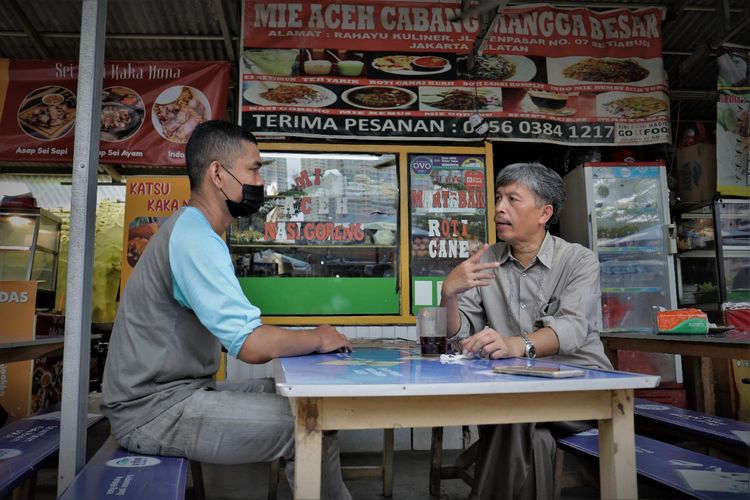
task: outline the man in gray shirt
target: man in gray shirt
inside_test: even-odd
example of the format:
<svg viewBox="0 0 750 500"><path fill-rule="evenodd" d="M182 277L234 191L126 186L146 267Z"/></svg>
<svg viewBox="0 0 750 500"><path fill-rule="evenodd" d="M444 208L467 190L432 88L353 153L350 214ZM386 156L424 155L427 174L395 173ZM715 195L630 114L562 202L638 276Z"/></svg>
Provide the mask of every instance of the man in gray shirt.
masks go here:
<svg viewBox="0 0 750 500"><path fill-rule="evenodd" d="M544 357L550 360L593 368L612 369L599 338L601 321L598 259L592 251L549 234L548 229L558 218L564 199L564 183L557 173L538 163L520 163L507 166L496 177L495 225L499 242L492 246L487 245L454 269L443 282L441 304L447 307L448 335L460 335L463 352L493 359L512 357ZM553 424L510 424L481 427L479 448L471 499L542 498L552 498L552 466L555 449L553 434L566 426Z"/></svg>

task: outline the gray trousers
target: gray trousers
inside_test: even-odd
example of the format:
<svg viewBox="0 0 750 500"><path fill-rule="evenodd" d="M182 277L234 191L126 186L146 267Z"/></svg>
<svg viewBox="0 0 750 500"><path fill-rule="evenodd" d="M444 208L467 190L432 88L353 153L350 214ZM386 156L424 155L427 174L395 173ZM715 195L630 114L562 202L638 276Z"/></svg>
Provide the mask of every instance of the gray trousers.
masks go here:
<svg viewBox="0 0 750 500"><path fill-rule="evenodd" d="M281 458L288 460L286 474L293 489L294 424L294 420L288 400L276 394L273 379L256 379L247 382L237 383L218 383L216 390L205 389L200 390L151 421L123 436L118 441L122 447L138 453L171 456L183 456L195 461L219 464L238 464L254 462L266 462ZM323 436L321 491L322 498L336 500L350 500L351 496L343 482L341 475L338 443L334 432Z"/></svg>
<svg viewBox="0 0 750 500"><path fill-rule="evenodd" d="M553 471L556 448L555 436L568 435L594 427L594 422L582 421L580 422L554 422L542 424L508 424L479 426L479 446L470 500L530 500L535 499L546 500L554 497Z"/></svg>

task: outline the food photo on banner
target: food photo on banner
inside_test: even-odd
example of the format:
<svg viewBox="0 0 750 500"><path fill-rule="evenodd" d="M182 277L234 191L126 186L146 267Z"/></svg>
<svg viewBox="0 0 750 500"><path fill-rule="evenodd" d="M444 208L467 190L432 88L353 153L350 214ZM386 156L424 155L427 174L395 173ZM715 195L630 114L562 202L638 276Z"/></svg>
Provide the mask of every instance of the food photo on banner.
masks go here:
<svg viewBox="0 0 750 500"><path fill-rule="evenodd" d="M717 149L717 188L720 193L732 196L750 196L750 51L737 49L723 49L718 58L719 67L718 80L719 99L717 103L717 120L716 135Z"/></svg>
<svg viewBox="0 0 750 500"><path fill-rule="evenodd" d="M207 120L221 118L225 116L230 67L227 62L105 61L101 99L100 140L100 160L106 163L160 165L184 165L184 147L195 126ZM74 133L77 107L77 63L70 61L26 60L0 60L0 84L0 106L0 160L21 161L72 162Z"/></svg>
<svg viewBox="0 0 750 500"><path fill-rule="evenodd" d="M272 0L245 0L243 6L242 56L240 60L241 124L261 137L317 137L371 140L422 140L426 137L459 141L494 140L537 141L575 145L644 145L671 141L668 95L661 50L662 7L598 11L582 8L559 8L548 5L512 6L503 9L473 64L468 61L481 27L476 17L455 21L461 4L411 2L397 7L380 0L367 0L352 6L328 0L293 5Z"/></svg>

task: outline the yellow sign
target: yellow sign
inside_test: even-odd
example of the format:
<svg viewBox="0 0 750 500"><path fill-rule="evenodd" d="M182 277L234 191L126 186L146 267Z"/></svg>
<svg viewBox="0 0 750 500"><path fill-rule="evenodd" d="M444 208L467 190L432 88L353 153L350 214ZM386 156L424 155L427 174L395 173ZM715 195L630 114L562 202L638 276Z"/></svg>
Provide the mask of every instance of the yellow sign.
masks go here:
<svg viewBox="0 0 750 500"><path fill-rule="evenodd" d="M121 272L121 290L123 290L132 271L150 239L158 230L162 223L180 208L188 203L190 196L189 178L185 176L132 176L128 178L127 183L125 212L124 237Z"/></svg>
<svg viewBox="0 0 750 500"><path fill-rule="evenodd" d="M29 341L34 339L35 331L35 310L37 287L37 281L0 281L0 315L3 319L0 323L0 342ZM32 361L22 361L4 364L0 364L0 402L12 418L22 417L29 414L30 408Z"/></svg>
<svg viewBox="0 0 750 500"><path fill-rule="evenodd" d="M3 320L0 324L0 341L5 342L34 339L35 319L35 309L37 289L37 281L0 281L0 316Z"/></svg>

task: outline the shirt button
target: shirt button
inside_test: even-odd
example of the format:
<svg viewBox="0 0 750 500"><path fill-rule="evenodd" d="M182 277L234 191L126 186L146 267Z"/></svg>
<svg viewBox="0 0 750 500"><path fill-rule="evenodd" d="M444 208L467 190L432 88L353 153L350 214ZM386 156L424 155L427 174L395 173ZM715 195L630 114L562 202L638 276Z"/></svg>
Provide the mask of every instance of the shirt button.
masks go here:
<svg viewBox="0 0 750 500"><path fill-rule="evenodd" d="M526 275L526 273L524 272L520 274L522 275L520 276L525 277Z"/></svg>
<svg viewBox="0 0 750 500"><path fill-rule="evenodd" d="M524 309L526 308L526 304L521 304L521 308Z"/></svg>

